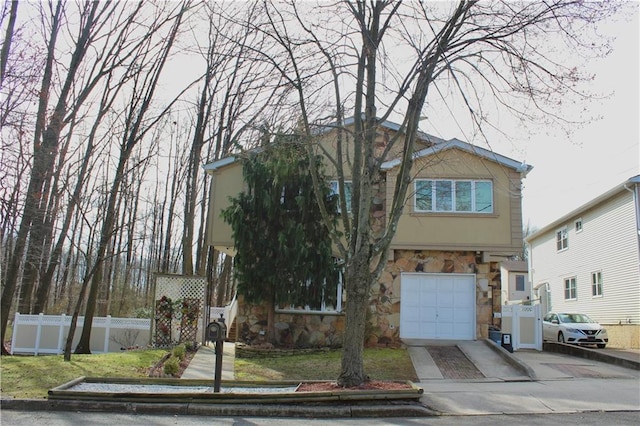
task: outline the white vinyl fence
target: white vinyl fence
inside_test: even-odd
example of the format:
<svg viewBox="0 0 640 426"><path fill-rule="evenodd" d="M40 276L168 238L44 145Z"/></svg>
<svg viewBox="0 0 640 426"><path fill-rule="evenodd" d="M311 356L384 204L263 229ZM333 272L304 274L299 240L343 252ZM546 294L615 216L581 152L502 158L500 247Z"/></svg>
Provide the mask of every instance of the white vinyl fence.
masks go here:
<svg viewBox="0 0 640 426"><path fill-rule="evenodd" d="M514 350L523 349L531 349L542 350L542 335L541 308L539 304L529 305L512 304L502 306L502 333L511 333L511 341Z"/></svg>
<svg viewBox="0 0 640 426"><path fill-rule="evenodd" d="M63 354L72 317L64 315L25 315L16 313L13 325L11 348L11 354ZM117 352L127 348L136 347L146 347L150 341L151 324L149 319L119 318L108 317L94 317L92 327L90 346L92 353ZM84 317L78 317L72 348L75 348L81 335L84 321Z"/></svg>

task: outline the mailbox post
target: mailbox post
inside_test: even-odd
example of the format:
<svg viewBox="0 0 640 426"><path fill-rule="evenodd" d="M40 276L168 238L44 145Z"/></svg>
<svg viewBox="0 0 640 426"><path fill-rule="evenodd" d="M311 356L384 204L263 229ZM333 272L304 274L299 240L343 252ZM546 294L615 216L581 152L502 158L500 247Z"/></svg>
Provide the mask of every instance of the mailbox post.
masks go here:
<svg viewBox="0 0 640 426"><path fill-rule="evenodd" d="M211 341L215 341L215 361L214 384L214 392L220 392L220 388L222 368L223 346L227 329L223 315L224 314L220 314L220 318L216 321L209 323L207 327L207 340Z"/></svg>

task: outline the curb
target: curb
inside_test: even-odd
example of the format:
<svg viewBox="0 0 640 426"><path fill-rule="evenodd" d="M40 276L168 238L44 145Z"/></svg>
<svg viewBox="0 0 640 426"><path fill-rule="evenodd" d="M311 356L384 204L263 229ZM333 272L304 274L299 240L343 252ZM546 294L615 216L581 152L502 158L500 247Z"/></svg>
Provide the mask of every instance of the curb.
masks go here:
<svg viewBox="0 0 640 426"><path fill-rule="evenodd" d="M488 339L483 339L485 343L495 352L506 362L519 371L524 375L530 378L531 380L536 381L537 377L534 370L529 366L518 359L503 347L492 340Z"/></svg>
<svg viewBox="0 0 640 426"><path fill-rule="evenodd" d="M67 411L108 412L150 414L157 414L215 416L262 416L312 418L355 418L378 417L382 418L395 417L427 417L440 415L420 404L409 404L351 405L287 405L265 404L192 404L187 402L183 403L125 403L64 400L0 399L0 407L3 409L29 411Z"/></svg>
<svg viewBox="0 0 640 426"><path fill-rule="evenodd" d="M616 356L597 350L569 344L556 342L543 342L543 350L546 351L570 355L587 359L611 364L640 371L640 362L633 360Z"/></svg>

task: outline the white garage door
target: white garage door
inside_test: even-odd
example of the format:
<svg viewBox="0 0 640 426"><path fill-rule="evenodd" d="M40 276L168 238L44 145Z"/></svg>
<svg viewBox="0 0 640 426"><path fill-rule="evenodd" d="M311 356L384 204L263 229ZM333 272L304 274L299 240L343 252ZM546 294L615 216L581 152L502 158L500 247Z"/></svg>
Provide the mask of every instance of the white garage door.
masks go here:
<svg viewBox="0 0 640 426"><path fill-rule="evenodd" d="M436 339L469 340L475 339L475 276L466 274L445 274L407 273L401 275L401 283L400 334L401 338L416 339Z"/></svg>

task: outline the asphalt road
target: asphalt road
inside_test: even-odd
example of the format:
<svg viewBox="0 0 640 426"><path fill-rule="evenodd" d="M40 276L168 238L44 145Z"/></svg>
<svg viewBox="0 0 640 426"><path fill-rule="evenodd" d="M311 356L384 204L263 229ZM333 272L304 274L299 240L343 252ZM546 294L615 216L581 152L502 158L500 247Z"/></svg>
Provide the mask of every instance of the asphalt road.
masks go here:
<svg viewBox="0 0 640 426"><path fill-rule="evenodd" d="M257 417L221 417L199 416L148 415L110 413L56 412L32 412L12 410L1 410L0 421L3 426L24 425L66 426L77 425L115 426L120 425L160 426L177 425L183 426L200 425L265 426L307 425L312 426L355 425L369 426L386 425L410 426L417 425L438 425L511 426L515 424L538 425L579 425L584 426L608 424L613 425L640 425L640 412L594 412L567 414L490 415L476 416L444 416L420 418L406 418L316 419L269 418Z"/></svg>

